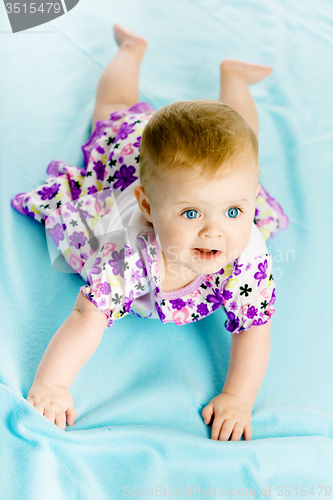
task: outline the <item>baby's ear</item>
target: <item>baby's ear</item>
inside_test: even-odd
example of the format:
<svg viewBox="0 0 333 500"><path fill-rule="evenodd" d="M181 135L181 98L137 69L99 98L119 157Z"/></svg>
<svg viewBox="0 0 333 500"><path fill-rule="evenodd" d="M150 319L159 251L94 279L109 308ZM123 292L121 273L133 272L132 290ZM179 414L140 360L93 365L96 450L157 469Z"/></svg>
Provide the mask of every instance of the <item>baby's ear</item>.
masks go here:
<svg viewBox="0 0 333 500"><path fill-rule="evenodd" d="M136 185L135 187L134 185L133 192L137 200L137 201L139 205L140 193L140 188L142 188L142 186L138 185Z"/></svg>
<svg viewBox="0 0 333 500"><path fill-rule="evenodd" d="M258 183L256 194L257 197L261 188L261 185Z"/></svg>
<svg viewBox="0 0 333 500"><path fill-rule="evenodd" d="M137 200L140 209L148 222L152 222L151 215L150 204L148 200L144 191L144 188L140 185L138 185L133 188L133 192Z"/></svg>

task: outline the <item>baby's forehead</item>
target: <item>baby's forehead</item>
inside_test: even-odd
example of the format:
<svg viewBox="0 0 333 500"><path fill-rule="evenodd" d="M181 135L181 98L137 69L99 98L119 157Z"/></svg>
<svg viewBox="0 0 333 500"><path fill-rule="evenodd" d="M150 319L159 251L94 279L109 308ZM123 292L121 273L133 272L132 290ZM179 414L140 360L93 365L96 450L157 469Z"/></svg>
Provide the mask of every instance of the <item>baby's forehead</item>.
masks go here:
<svg viewBox="0 0 333 500"><path fill-rule="evenodd" d="M159 205L163 205L174 206L181 203L200 201L207 205L216 205L219 201L222 203L226 200L231 200L246 199L257 186L257 175L255 169L243 169L225 171L221 174L212 177L201 174L196 174L189 172L183 172L169 175L165 172L161 173L156 183L154 183L154 196Z"/></svg>
<svg viewBox="0 0 333 500"><path fill-rule="evenodd" d="M214 173L208 170L205 173L205 167L181 168L175 168L168 170L168 168L160 169L158 173L157 184L160 188L161 186L165 192L165 187L171 185L175 189L199 189L208 185L212 185L218 183L227 184L233 181L236 176L246 177L248 179L258 179L258 168L255 161L239 161L237 164L236 162L225 165Z"/></svg>

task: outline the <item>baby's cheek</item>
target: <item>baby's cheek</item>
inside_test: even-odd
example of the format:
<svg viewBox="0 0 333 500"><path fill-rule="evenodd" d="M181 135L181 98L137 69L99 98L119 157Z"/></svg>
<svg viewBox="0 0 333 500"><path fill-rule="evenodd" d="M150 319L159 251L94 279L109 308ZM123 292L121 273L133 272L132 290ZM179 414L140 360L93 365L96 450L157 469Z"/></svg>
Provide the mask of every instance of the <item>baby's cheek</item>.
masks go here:
<svg viewBox="0 0 333 500"><path fill-rule="evenodd" d="M232 243L231 254L231 259L233 260L239 257L243 252L247 246L248 243L250 238L250 234L249 234L241 232L233 239Z"/></svg>

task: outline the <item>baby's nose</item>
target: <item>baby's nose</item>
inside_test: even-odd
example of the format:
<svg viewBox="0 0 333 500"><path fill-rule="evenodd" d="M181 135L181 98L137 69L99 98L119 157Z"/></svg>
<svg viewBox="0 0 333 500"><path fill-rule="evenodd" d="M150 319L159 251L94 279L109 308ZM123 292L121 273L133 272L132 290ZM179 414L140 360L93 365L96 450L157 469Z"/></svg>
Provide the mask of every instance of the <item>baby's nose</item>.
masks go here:
<svg viewBox="0 0 333 500"><path fill-rule="evenodd" d="M200 231L199 236L203 238L218 238L223 236L221 235L223 235L221 226L215 221L216 222L211 222L206 224L204 228Z"/></svg>

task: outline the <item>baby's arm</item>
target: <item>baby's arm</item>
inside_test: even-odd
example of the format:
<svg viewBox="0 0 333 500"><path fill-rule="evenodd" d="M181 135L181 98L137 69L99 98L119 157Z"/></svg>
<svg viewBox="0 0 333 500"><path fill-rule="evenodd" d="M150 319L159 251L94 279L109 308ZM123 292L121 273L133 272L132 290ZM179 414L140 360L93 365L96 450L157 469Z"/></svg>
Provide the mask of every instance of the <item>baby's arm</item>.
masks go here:
<svg viewBox="0 0 333 500"><path fill-rule="evenodd" d="M54 421L61 429L65 430L67 415L67 425L72 425L76 417L76 412L69 390L80 369L96 350L102 339L103 333L107 326L107 316L96 308L83 294L79 292L72 312L52 338L44 354L36 373L33 384L27 397L28 402L53 423Z"/></svg>
<svg viewBox="0 0 333 500"><path fill-rule="evenodd" d="M266 372L270 354L270 337L271 319L265 325L253 326L248 330L232 336L229 367L225 383L221 394L214 398L210 402L202 411L202 415L206 424L210 422L214 413L211 439L227 441L232 432L231 440L239 440L244 432L244 438L248 440L252 439L251 422L251 411L257 394Z"/></svg>

